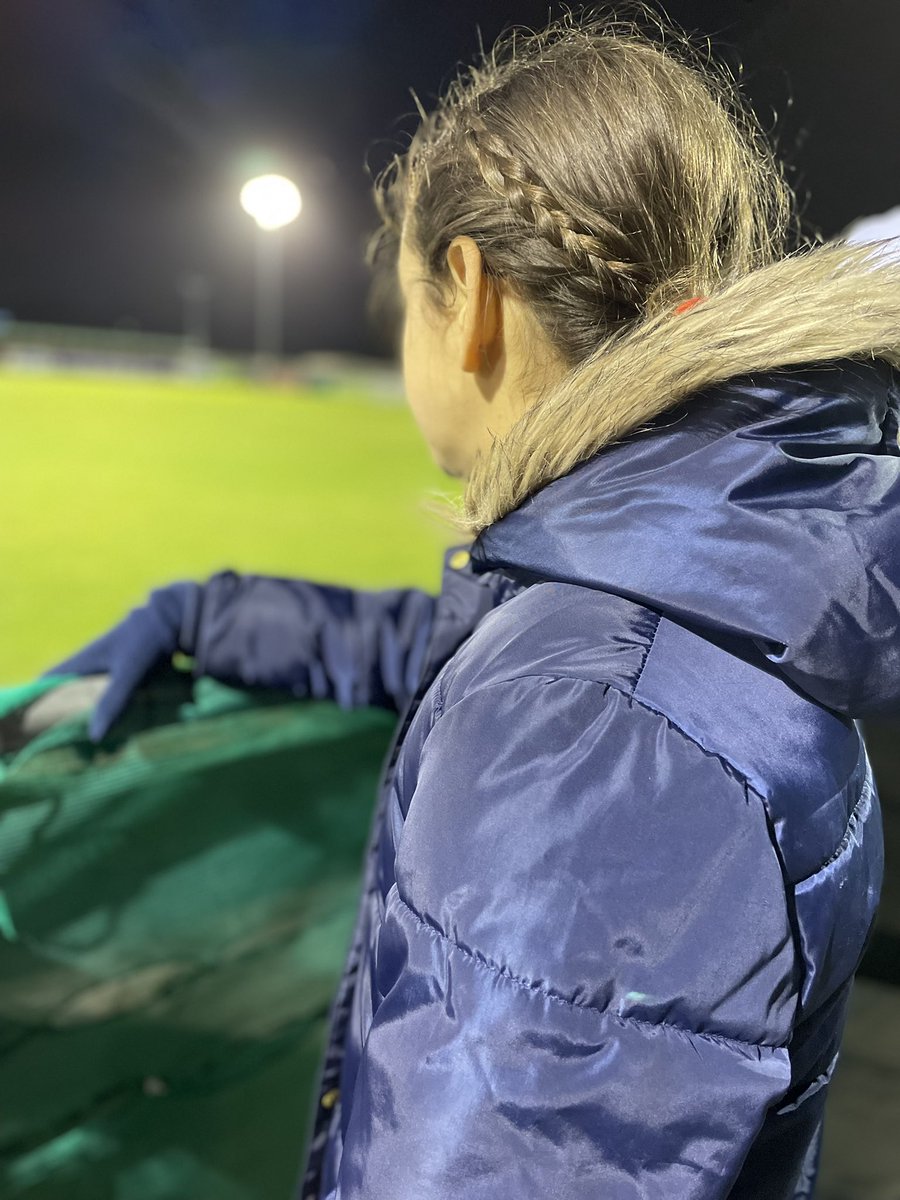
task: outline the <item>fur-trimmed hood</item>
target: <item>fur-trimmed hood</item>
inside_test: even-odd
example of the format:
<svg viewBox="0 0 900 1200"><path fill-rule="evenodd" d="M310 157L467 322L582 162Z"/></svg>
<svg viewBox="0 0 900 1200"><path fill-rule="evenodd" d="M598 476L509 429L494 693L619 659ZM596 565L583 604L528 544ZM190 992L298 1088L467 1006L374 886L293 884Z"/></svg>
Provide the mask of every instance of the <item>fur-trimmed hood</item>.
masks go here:
<svg viewBox="0 0 900 1200"><path fill-rule="evenodd" d="M475 571L503 565L535 578L566 580L633 598L713 637L723 636L764 657L805 693L853 718L900 709L900 268L869 247L824 247L757 272L681 316L652 322L612 350L594 396L568 412L565 436L555 438L546 413L530 427L545 472L575 452L575 465L557 473L479 533L471 549ZM520 439L530 434L527 422L515 434Z"/></svg>

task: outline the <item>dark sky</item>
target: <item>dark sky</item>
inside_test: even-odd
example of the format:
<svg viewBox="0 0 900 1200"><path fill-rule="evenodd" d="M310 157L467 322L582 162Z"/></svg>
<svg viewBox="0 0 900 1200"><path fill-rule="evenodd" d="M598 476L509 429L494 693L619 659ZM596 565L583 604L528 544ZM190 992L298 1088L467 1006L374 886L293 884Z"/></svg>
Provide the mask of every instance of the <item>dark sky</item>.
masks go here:
<svg viewBox="0 0 900 1200"><path fill-rule="evenodd" d="M286 349L324 348L376 352L382 347L364 317L367 276L361 251L374 219L366 161L376 171L412 124L412 87L426 105L478 48L478 27L486 46L508 24L540 27L563 6L528 0L95 0L3 0L0 21L0 304L21 319L178 332L182 324L181 285L186 275L199 271L211 282L213 344L247 350L252 341L254 227L237 205L238 186L246 172L272 164L295 176L304 195L304 213L287 235ZM900 3L890 0L669 0L666 11L686 28L701 31L732 67L742 63L745 91L786 158L809 227L831 237L853 218L900 204L900 70Z"/></svg>

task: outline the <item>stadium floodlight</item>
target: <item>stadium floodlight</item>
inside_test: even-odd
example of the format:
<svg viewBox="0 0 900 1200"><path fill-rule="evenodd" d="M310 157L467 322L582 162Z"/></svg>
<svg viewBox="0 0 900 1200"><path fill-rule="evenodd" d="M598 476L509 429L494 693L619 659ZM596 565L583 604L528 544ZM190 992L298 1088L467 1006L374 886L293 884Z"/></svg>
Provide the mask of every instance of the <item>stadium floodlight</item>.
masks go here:
<svg viewBox="0 0 900 1200"><path fill-rule="evenodd" d="M240 205L258 227L255 329L255 346L258 371L265 373L281 352L283 250L281 230L297 218L302 208L301 195L296 185L288 178L274 173L251 178L240 190Z"/></svg>
<svg viewBox="0 0 900 1200"><path fill-rule="evenodd" d="M252 178L244 184L240 193L240 205L254 220L261 230L273 231L293 222L299 215L302 205L301 195L296 185L288 178L274 173Z"/></svg>

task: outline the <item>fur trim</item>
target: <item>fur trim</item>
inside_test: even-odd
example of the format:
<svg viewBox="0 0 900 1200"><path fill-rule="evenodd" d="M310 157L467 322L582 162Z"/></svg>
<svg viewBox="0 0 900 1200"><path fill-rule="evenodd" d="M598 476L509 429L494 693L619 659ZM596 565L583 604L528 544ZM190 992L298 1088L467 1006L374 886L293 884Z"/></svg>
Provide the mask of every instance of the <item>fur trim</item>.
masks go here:
<svg viewBox="0 0 900 1200"><path fill-rule="evenodd" d="M528 411L476 461L461 504L453 506L452 525L472 537L520 505L535 492L608 445L635 430L689 396L728 379L748 373L847 358L885 359L900 369L900 263L886 256L881 244L853 245L837 242L798 252L732 281L684 314L662 313L606 343Z"/></svg>

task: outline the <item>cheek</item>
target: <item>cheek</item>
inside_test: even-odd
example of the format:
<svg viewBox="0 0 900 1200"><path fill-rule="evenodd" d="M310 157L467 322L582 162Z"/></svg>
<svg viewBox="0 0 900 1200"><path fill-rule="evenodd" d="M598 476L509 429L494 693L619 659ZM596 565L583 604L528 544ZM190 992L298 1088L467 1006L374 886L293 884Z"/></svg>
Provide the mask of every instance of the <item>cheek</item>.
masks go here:
<svg viewBox="0 0 900 1200"><path fill-rule="evenodd" d="M417 360L415 353L414 341L410 331L409 322L404 325L402 348L402 368L405 394L408 405L418 424L419 397L423 389L420 377L420 365Z"/></svg>
<svg viewBox="0 0 900 1200"><path fill-rule="evenodd" d="M406 400L414 420L438 466L448 474L458 476L462 473L461 446L465 422L460 420L459 404L455 402L450 364L446 361L447 351L440 333L426 320L409 312L405 320L402 342L402 362Z"/></svg>
<svg viewBox="0 0 900 1200"><path fill-rule="evenodd" d="M433 409L435 400L432 375L432 355L426 340L426 330L420 328L421 323L408 317L404 326L402 359L405 390L409 406L421 430L426 430L430 413Z"/></svg>

